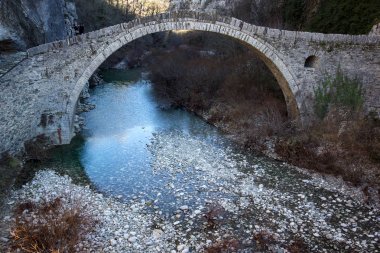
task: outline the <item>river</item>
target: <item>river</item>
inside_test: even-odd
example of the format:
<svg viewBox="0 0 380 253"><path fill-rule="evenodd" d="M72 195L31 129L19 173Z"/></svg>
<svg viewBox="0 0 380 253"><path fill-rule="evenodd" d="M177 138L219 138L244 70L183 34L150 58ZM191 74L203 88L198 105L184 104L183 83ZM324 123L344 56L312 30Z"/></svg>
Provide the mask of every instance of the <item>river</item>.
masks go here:
<svg viewBox="0 0 380 253"><path fill-rule="evenodd" d="M59 171L70 175L77 183L89 184L98 191L126 203L140 202L145 204L148 210L155 218L157 227L160 227L160 221L171 222L179 236L195 240L235 237L239 239L240 248L252 249L253 245L251 241L253 235L265 231L273 235L278 243L284 247L291 240L300 238L309 245L312 252L379 252L380 222L379 210L367 207L347 194L348 190L335 188L319 177L314 177L282 162L250 153L232 142L222 133L196 116L181 109L163 109L159 107L153 93L152 85L146 77L134 74L131 78L128 73L122 78L107 77L109 82L93 89L88 102L96 105L96 109L84 114L86 125L80 136L75 138L70 146L56 148L53 152L51 162L42 166L55 167Z"/></svg>

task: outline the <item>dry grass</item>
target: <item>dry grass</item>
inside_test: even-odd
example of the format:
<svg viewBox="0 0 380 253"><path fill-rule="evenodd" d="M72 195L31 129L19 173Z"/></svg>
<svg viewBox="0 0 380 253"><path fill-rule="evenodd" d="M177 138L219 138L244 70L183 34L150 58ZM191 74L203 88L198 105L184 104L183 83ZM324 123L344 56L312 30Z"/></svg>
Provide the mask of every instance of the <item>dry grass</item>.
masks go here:
<svg viewBox="0 0 380 253"><path fill-rule="evenodd" d="M308 246L304 241L304 240L299 237L296 237L293 241L287 248L287 250L291 253L306 253L310 252L310 248Z"/></svg>
<svg viewBox="0 0 380 253"><path fill-rule="evenodd" d="M203 218L205 221L206 229L210 230L214 229L221 223L221 219L219 219L224 217L226 212L224 208L219 204L213 204L209 206L208 205L208 209L203 216Z"/></svg>
<svg viewBox="0 0 380 253"><path fill-rule="evenodd" d="M25 202L18 205L15 210L16 221L11 231L13 249L32 253L43 253L47 252L52 253L70 253L75 251L75 247L85 234L90 231L94 222L79 204L70 207L66 207L61 198L57 198L51 201L44 201L40 203Z"/></svg>

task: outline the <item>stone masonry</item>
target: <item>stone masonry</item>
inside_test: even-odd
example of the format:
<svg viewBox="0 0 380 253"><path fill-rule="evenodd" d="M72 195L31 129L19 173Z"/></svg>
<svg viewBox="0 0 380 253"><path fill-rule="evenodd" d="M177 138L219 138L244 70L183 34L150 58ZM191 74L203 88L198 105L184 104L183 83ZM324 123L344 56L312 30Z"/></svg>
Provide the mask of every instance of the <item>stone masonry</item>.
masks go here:
<svg viewBox="0 0 380 253"><path fill-rule="evenodd" d="M218 33L241 40L253 48L275 76L283 92L287 104L289 116L295 120L305 121L313 114L313 90L321 79L327 74L333 75L339 66L347 75L358 78L363 82L366 93L366 110L380 112L380 36L358 36L285 31L252 25L230 17L222 17L201 12L182 11L161 14L132 21L78 36L69 39L41 45L28 50L28 58L0 78L0 153L8 150L15 152L22 149L24 142L41 134L48 136L53 144L62 144L69 143L74 134L73 122L78 98L88 79L107 58L121 47L134 40L148 34L172 30L198 30Z"/></svg>

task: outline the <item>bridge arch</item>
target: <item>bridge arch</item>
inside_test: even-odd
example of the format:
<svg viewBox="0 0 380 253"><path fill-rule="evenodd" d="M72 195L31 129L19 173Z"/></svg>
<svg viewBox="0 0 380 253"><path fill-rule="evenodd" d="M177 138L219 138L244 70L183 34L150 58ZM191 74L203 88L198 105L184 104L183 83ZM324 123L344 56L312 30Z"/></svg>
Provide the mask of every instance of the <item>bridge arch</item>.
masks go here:
<svg viewBox="0 0 380 253"><path fill-rule="evenodd" d="M70 124L68 128L73 132L73 120L78 99L86 83L93 74L106 59L123 46L143 36L159 32L178 30L187 30L211 32L217 33L237 39L252 47L261 60L263 60L275 77L283 93L287 107L289 117L294 120L298 120L300 115L300 110L301 104L295 99L299 89L294 72L281 54L270 44L257 36L246 33L242 28L244 22L234 19L234 24L212 20L208 21L188 18L170 18L157 21L139 19L126 24L121 24L122 31L116 36L96 50L94 56L85 67L83 72L77 80L69 98L66 108L66 115L71 116L68 120ZM132 28L125 29L130 23L134 24Z"/></svg>
<svg viewBox="0 0 380 253"><path fill-rule="evenodd" d="M288 31L256 26L230 17L221 17L209 13L184 11L161 14L106 28L67 39L37 46L27 50L27 57L0 77L1 92L0 101L0 153L7 151L16 152L22 149L24 142L42 134L49 138L51 144L68 144L74 135L73 130L74 114L79 96L86 82L103 61L122 46L142 36L157 32L175 30L195 30L219 33L243 41L252 47L267 65L277 79L285 97L290 117L305 123L313 117L314 89L325 74L334 75L337 66L342 66L342 70L350 76L361 78L367 91L365 95L365 110L380 113L379 95L380 66L377 61L380 57L380 36L328 34ZM312 55L319 57L317 68L305 68L305 60ZM46 127L40 121L47 116L49 121Z"/></svg>

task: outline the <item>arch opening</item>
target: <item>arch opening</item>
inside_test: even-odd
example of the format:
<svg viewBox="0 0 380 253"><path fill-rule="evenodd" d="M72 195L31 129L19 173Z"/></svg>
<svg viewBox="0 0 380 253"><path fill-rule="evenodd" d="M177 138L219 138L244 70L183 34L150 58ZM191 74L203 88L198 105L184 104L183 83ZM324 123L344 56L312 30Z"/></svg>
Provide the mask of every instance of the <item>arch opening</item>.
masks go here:
<svg viewBox="0 0 380 253"><path fill-rule="evenodd" d="M304 67L307 68L317 68L319 65L319 57L315 56L316 55L312 55L308 57L307 58L305 61Z"/></svg>

